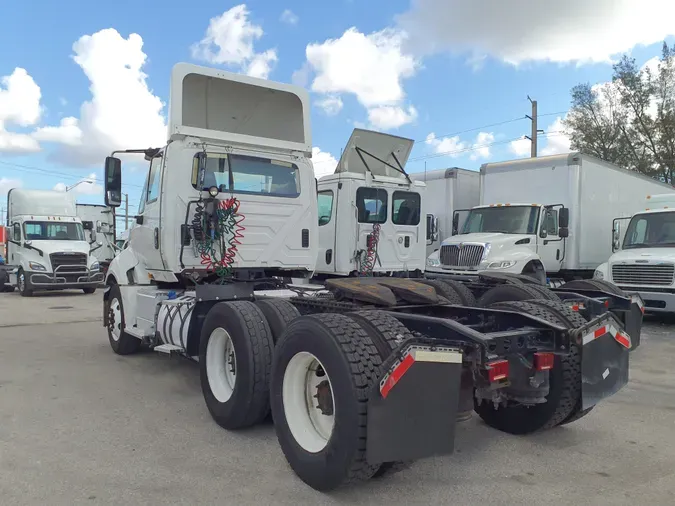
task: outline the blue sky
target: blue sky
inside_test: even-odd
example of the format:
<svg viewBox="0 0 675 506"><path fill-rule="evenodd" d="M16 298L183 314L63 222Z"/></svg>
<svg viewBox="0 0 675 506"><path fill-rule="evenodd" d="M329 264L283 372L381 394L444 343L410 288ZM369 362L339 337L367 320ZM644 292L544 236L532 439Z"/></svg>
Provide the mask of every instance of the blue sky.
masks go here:
<svg viewBox="0 0 675 506"><path fill-rule="evenodd" d="M167 103L170 69L178 61L188 61L300 84L312 91L312 132L322 172L328 171L355 126L378 129L417 140L407 168L409 172L457 166L478 170L481 163L527 155L527 140L513 145L512 141L529 132L529 121L520 119L531 110L527 94L539 100L540 127L550 133L539 142L541 153L565 151L567 142L555 122L569 107L569 89L578 82L601 82L610 79L612 57L629 50L641 64L658 55L663 39L673 41L675 8L661 0L661 15L654 17L654 9L637 10L636 2L569 0L565 5L532 7L526 0L477 0L469 4L458 0L391 0L318 2L254 0L245 3L204 1L191 4L151 0L95 3L75 0L57 3L44 0L5 4L0 21L0 76L15 76L12 88L7 80L0 84L0 193L17 183L27 188L55 188L89 178L95 182L76 187L81 202L101 202L102 157L113 148L138 148L163 139L161 102ZM128 166L124 178L132 213L136 208L146 169Z"/></svg>

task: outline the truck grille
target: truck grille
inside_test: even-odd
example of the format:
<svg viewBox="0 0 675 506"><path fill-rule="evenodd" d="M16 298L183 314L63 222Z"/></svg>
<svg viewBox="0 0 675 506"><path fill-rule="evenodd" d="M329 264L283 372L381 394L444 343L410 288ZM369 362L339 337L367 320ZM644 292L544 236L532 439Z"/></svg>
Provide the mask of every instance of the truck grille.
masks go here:
<svg viewBox="0 0 675 506"><path fill-rule="evenodd" d="M612 266L612 276L613 282L620 285L624 284L633 285L647 285L670 286L673 282L675 271L675 265L671 264L651 265L627 264L617 264Z"/></svg>
<svg viewBox="0 0 675 506"><path fill-rule="evenodd" d="M49 255L53 271L60 267L57 272L60 274L71 272L84 272L87 268L87 255L79 253L72 254L60 253L54 253Z"/></svg>
<svg viewBox="0 0 675 506"><path fill-rule="evenodd" d="M446 245L441 247L440 254L440 261L442 265L453 267L474 267L478 266L482 259L484 251L484 245L464 244L459 245Z"/></svg>

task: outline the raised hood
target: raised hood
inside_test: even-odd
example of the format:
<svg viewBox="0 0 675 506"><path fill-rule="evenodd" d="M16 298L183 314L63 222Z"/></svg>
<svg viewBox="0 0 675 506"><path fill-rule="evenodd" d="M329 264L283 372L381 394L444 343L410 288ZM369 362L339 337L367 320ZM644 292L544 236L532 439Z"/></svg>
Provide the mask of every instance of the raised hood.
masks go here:
<svg viewBox="0 0 675 506"><path fill-rule="evenodd" d="M304 88L180 62L173 67L171 82L168 133L169 139L190 136L221 141L271 147L279 149L302 152L311 157L311 137L308 94Z"/></svg>
<svg viewBox="0 0 675 506"><path fill-rule="evenodd" d="M406 178L399 169L405 167L414 143L413 140L405 138L363 129L354 129L338 163L335 173L347 172L364 174L370 172L375 176Z"/></svg>

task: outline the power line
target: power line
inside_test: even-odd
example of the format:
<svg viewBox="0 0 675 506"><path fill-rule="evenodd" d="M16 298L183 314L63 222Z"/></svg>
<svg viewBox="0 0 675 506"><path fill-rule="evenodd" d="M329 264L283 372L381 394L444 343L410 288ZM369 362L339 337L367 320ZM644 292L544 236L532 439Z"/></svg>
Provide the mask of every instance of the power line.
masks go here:
<svg viewBox="0 0 675 506"><path fill-rule="evenodd" d="M498 145L506 144L521 139L521 137L516 137L518 138L509 139L501 141L497 141L489 143L472 145L472 146L455 150L435 153L414 158L411 158L407 161L411 162L446 156L474 151L485 148L487 148Z"/></svg>
<svg viewBox="0 0 675 506"><path fill-rule="evenodd" d="M0 164L10 167L6 170L15 170L22 169L25 171L30 171L54 175L65 178L80 180L83 179L87 179L84 177L62 172L49 170L33 166L26 165L8 162L0 159ZM141 185L136 185L128 183L124 183L123 186L143 189Z"/></svg>

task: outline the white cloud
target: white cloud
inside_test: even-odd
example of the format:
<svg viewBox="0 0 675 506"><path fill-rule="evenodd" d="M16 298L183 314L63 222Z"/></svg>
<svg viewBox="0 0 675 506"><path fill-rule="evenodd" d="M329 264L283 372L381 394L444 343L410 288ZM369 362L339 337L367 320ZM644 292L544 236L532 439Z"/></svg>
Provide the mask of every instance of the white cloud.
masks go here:
<svg viewBox="0 0 675 506"><path fill-rule="evenodd" d="M61 182L57 183L53 188L54 191L65 192L69 186L72 187L71 191L76 194L85 195L101 195L103 192L103 186L97 183L97 173L91 173L88 177L84 178L77 182L67 186L65 183ZM78 185L73 187L73 184Z"/></svg>
<svg viewBox="0 0 675 506"><path fill-rule="evenodd" d="M529 0L476 0L469 2L462 0L413 0L409 11L398 17L398 25L409 34L410 49L421 55L441 51L468 53L475 58L486 54L515 65L528 61L579 62L608 62L612 56L629 50L635 46L656 43L675 33L675 3L671 0L652 0L644 3L631 0L570 0L566 2L533 2Z"/></svg>
<svg viewBox="0 0 675 506"><path fill-rule="evenodd" d="M348 93L355 95L356 99L368 110L373 124L384 117L395 118L399 121L382 121L383 124L391 123L400 126L415 119L417 114L411 106L404 108L405 93L402 80L412 77L419 69L419 62L412 56L403 52L402 45L406 36L403 32L391 29L386 29L366 35L351 27L336 39L329 39L321 43L309 44L306 48L307 64L297 72L294 81L309 80L309 72L314 74L310 89L317 93L333 96ZM386 105L393 109L381 109Z"/></svg>
<svg viewBox="0 0 675 506"><path fill-rule="evenodd" d="M563 118L557 117L555 121L545 129L545 133L547 141L545 147L540 150L540 155L544 156L567 153L571 151L571 142L569 137L564 132Z"/></svg>
<svg viewBox="0 0 675 506"><path fill-rule="evenodd" d="M285 9L282 14L280 18L281 21L288 24L292 25L296 25L298 23L299 19L297 15L290 10L289 9Z"/></svg>
<svg viewBox="0 0 675 506"><path fill-rule="evenodd" d="M445 137L441 139L437 138L434 132L430 132L425 139L426 144L432 147L435 154L445 154L448 156L455 158L461 156L461 152L466 150L470 146L465 142L460 140L459 136Z"/></svg>
<svg viewBox="0 0 675 506"><path fill-rule="evenodd" d="M426 136L425 143L430 146L435 154L443 155L455 158L462 156L468 153L471 160L477 160L483 158L489 158L491 155L491 145L495 139L494 133L488 132L479 132L473 143L461 140L459 136L437 138L433 131Z"/></svg>
<svg viewBox="0 0 675 506"><path fill-rule="evenodd" d="M36 152L40 150L39 144L27 134L9 131L7 126L12 125L22 127L28 127L34 125L40 120L42 109L40 104L41 96L41 91L39 87L25 69L16 67L11 75L2 77L0 81L0 152L11 153L25 153Z"/></svg>
<svg viewBox="0 0 675 506"><path fill-rule="evenodd" d="M23 187L23 183L20 179L0 177L0 195L6 195L10 189L15 188Z"/></svg>
<svg viewBox="0 0 675 506"><path fill-rule="evenodd" d="M204 37L201 41L193 45L191 49L193 58L213 64L219 64L229 66L254 77L267 78L278 58L275 49L269 49L261 53L255 53L254 43L264 35L262 27L249 21L249 12L245 4L240 4L230 9L219 16L211 18Z"/></svg>
<svg viewBox="0 0 675 506"><path fill-rule="evenodd" d="M399 106L383 105L384 106L373 107L368 110L368 120L373 127L377 129L386 130L398 128L406 124L414 122L418 116L417 110L413 106L409 106L405 109Z"/></svg>
<svg viewBox="0 0 675 506"><path fill-rule="evenodd" d="M491 155L490 145L495 141L495 137L493 133L489 132L479 132L476 138L476 140L472 147L474 149L470 157L471 160L477 160L483 158L489 158Z"/></svg>
<svg viewBox="0 0 675 506"><path fill-rule="evenodd" d="M326 175L333 174L337 166L338 161L331 153L322 151L317 147L312 147L312 162L314 169L315 177L318 179Z"/></svg>
<svg viewBox="0 0 675 506"><path fill-rule="evenodd" d="M332 116L338 114L342 110L343 106L343 102L340 96L328 95L315 101L315 105L321 108L327 115Z"/></svg>
<svg viewBox="0 0 675 506"><path fill-rule="evenodd" d="M518 157L523 157L531 155L531 141L523 136L522 138L509 142L509 151L513 154Z"/></svg>
<svg viewBox="0 0 675 506"><path fill-rule="evenodd" d="M143 69L147 56L142 50L143 41L139 34L132 34L126 39L113 29L105 29L90 35L83 36L73 44L73 59L78 64L90 81L91 100L82 104L79 119L70 117L61 120L60 125L38 128L33 135L35 139L45 142L53 142L62 144L54 156L59 161L75 166L84 166L101 163L102 159L113 150L164 145L167 134L162 101L149 89Z"/></svg>

